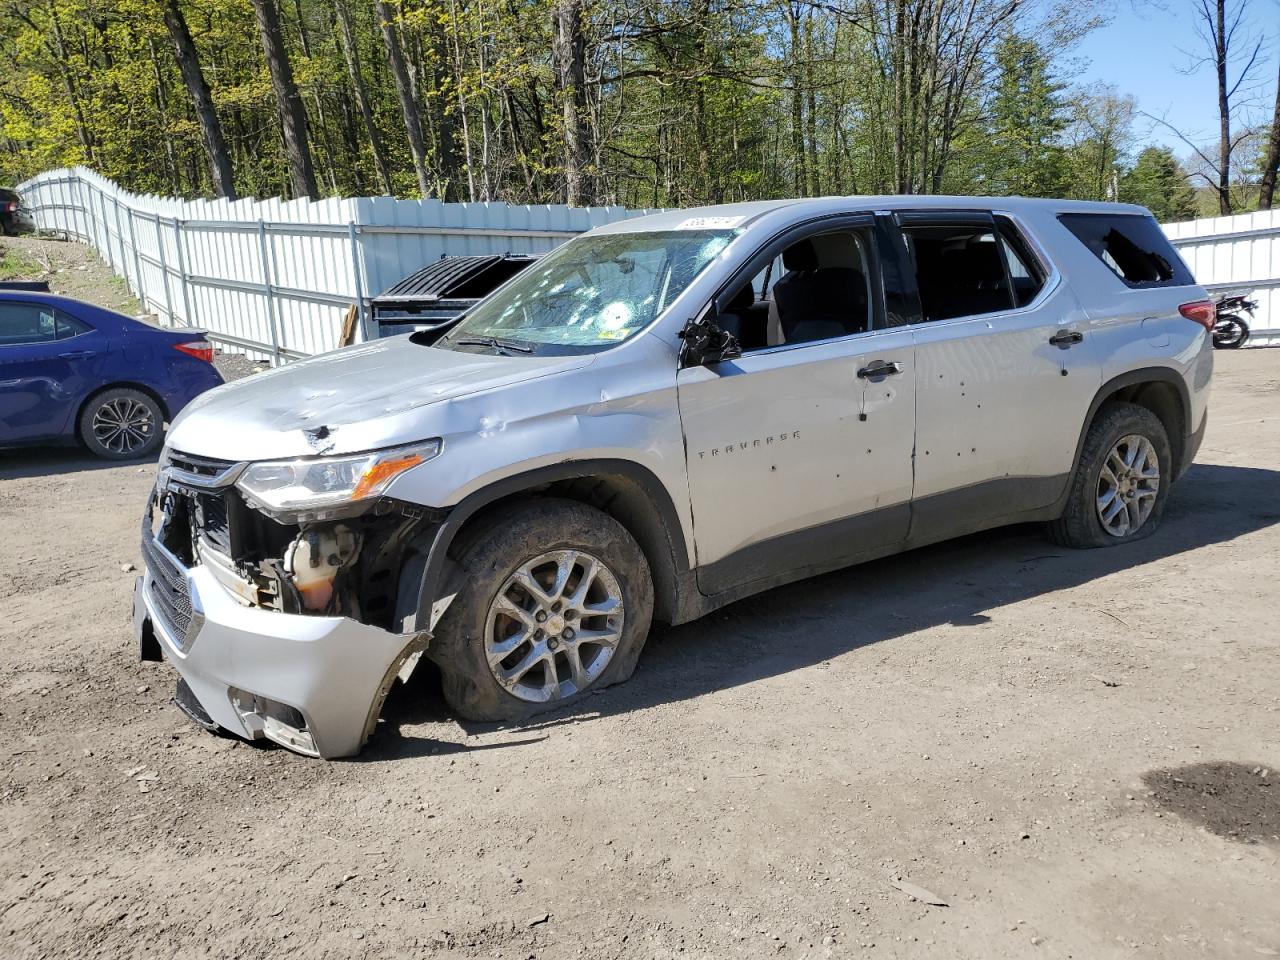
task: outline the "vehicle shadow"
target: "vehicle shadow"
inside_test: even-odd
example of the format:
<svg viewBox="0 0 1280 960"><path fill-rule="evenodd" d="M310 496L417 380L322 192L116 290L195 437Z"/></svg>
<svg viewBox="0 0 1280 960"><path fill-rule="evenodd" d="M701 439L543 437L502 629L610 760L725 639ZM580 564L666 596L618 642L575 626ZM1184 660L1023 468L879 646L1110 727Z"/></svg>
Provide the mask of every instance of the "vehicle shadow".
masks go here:
<svg viewBox="0 0 1280 960"><path fill-rule="evenodd" d="M158 451L146 457L115 461L99 458L76 446L61 447L21 448L0 449L0 479L17 479L59 475L106 469L154 466L158 460Z"/></svg>
<svg viewBox="0 0 1280 960"><path fill-rule="evenodd" d="M418 665L407 685L397 681L384 705L376 731L362 751L354 757L346 758L349 762L375 762L433 755L447 755L529 745L546 739L546 735L537 735L525 727L518 732L535 734L518 739L489 743L473 743L415 735L411 729L420 724L449 722L454 719L442 697L439 669L434 663L424 658ZM463 736L503 729L499 724L487 724L481 729L462 728Z"/></svg>
<svg viewBox="0 0 1280 960"><path fill-rule="evenodd" d="M407 759L430 755L450 755L530 745L547 739L546 735L527 737L520 739L491 743L475 744L405 735L399 724L406 721L392 722L384 718L377 731L365 748L356 756L344 758L344 762L363 763L372 763Z"/></svg>
<svg viewBox="0 0 1280 960"><path fill-rule="evenodd" d="M631 681L525 723L506 725L459 722L469 735L511 728L524 733L693 698L810 666L854 650L943 624L968 625L987 622L1000 607L1248 534L1280 522L1280 471L1210 464L1194 466L1172 491L1160 530L1148 539L1112 549L1074 550L1053 545L1037 524L998 529L879 560L773 590L733 604L704 619L678 627L654 630ZM426 670L392 695L383 714L389 727L450 720L451 715L439 697L439 680Z"/></svg>

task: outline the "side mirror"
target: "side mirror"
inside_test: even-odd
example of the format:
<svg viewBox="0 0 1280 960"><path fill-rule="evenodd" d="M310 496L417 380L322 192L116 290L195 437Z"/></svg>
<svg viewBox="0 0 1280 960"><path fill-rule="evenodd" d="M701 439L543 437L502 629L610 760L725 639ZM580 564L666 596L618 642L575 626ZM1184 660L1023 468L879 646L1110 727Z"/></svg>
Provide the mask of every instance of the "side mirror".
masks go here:
<svg viewBox="0 0 1280 960"><path fill-rule="evenodd" d="M681 366L706 365L740 357L742 350L737 338L718 322L722 318L717 314L709 314L700 319L691 320L681 332L680 337L683 341L680 354Z"/></svg>

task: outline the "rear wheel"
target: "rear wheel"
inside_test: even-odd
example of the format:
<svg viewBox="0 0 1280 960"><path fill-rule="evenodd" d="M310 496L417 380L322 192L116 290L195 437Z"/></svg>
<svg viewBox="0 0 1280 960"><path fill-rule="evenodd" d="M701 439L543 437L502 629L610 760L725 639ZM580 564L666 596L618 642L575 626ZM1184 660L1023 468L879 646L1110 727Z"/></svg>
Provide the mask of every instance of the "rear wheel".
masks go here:
<svg viewBox="0 0 1280 960"><path fill-rule="evenodd" d="M1247 324L1239 318L1233 315L1228 314L1221 316L1214 326L1212 334L1213 346L1218 349L1235 349L1241 347L1248 338L1249 332Z"/></svg>
<svg viewBox="0 0 1280 960"><path fill-rule="evenodd" d="M489 517L463 544L458 557L467 580L439 624L429 652L441 669L445 699L463 718L479 721L518 720L576 701L589 692L629 679L647 636L652 615L653 591L647 560L629 533L612 516L575 501L539 498L512 505Z"/></svg>
<svg viewBox="0 0 1280 960"><path fill-rule="evenodd" d="M104 391L92 398L80 415L78 426L80 438L91 452L106 459L122 460L146 457L155 451L163 440L164 426L163 413L155 400L143 392L130 388L115 388Z"/></svg>
<svg viewBox="0 0 1280 960"><path fill-rule="evenodd" d="M1088 432L1062 517L1048 525L1055 541L1074 548L1114 546L1151 535L1160 523L1172 474L1172 456L1167 434L1160 420L1150 410L1131 403L1116 402L1100 411Z"/></svg>

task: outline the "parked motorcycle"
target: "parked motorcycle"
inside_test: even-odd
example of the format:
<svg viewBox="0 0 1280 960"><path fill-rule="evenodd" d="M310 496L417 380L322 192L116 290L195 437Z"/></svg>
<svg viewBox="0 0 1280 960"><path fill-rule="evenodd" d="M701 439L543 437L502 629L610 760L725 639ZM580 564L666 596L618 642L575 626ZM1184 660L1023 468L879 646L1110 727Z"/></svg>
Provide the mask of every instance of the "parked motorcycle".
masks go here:
<svg viewBox="0 0 1280 960"><path fill-rule="evenodd" d="M1251 317L1259 305L1256 300L1248 299L1246 295L1230 295L1216 299L1216 320L1212 331L1213 345L1215 349L1235 349L1241 347L1249 337L1250 331L1249 326L1237 311L1247 312Z"/></svg>

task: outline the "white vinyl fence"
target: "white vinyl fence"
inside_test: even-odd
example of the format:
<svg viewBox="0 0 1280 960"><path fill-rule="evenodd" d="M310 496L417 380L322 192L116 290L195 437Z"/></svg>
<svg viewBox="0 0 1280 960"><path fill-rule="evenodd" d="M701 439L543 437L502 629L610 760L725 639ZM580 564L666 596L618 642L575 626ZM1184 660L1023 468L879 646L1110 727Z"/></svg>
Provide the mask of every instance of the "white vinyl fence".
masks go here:
<svg viewBox="0 0 1280 960"><path fill-rule="evenodd" d="M164 325L202 327L222 348L278 363L337 348L345 314L353 304L359 308L361 339L370 337L368 301L399 280L445 254L539 254L596 225L645 213L620 207L580 208L366 198L284 201L188 201L130 193L90 170L79 167L45 172L19 186L23 202L39 230L60 233L90 244Z"/></svg>
<svg viewBox="0 0 1280 960"><path fill-rule="evenodd" d="M1258 310L1252 319L1244 316L1252 331L1249 343L1259 345L1280 339L1280 209L1226 217L1210 218L1164 225L1163 228L1190 267L1199 282L1215 295L1227 292L1251 293L1258 303Z"/></svg>

